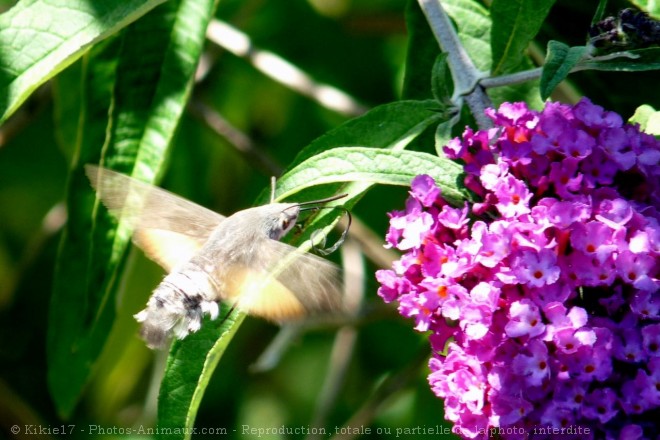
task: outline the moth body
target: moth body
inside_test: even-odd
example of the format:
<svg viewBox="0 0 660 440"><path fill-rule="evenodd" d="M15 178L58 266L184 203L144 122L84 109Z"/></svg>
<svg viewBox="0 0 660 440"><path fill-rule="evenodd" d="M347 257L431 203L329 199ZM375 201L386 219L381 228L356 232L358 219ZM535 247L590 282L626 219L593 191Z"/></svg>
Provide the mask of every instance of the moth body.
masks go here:
<svg viewBox="0 0 660 440"><path fill-rule="evenodd" d="M300 209L294 204L272 204L267 206L240 211L226 219L215 228L206 242L195 256L169 273L157 287L150 298L145 309L135 315L136 320L142 324L141 335L149 347L156 348L163 347L171 334L180 339L201 328L204 315L208 315L212 320L217 318L219 312L218 301L227 300L234 296L232 290L241 288L237 278L241 273L232 273L225 268L248 267L256 258L253 253L259 252L259 244L261 240L279 240L295 223ZM241 236L231 231L237 231L240 226Z"/></svg>

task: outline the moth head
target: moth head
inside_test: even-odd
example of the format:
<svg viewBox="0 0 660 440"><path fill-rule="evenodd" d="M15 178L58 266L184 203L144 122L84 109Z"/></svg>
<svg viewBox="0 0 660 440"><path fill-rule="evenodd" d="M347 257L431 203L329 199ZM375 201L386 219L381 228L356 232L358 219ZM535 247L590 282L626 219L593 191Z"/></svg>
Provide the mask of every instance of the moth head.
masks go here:
<svg viewBox="0 0 660 440"><path fill-rule="evenodd" d="M333 196L328 198L298 203L272 203L263 207L264 211L264 225L268 236L272 239L278 240L291 230L296 223L299 215L302 210L319 209L319 207L309 205L318 205L341 198L346 196L346 194L342 194L337 196Z"/></svg>
<svg viewBox="0 0 660 440"><path fill-rule="evenodd" d="M263 220L263 226L265 231L269 238L276 240L280 240L285 235L294 227L298 218L300 212L300 208L298 204L276 203L261 207L264 213Z"/></svg>

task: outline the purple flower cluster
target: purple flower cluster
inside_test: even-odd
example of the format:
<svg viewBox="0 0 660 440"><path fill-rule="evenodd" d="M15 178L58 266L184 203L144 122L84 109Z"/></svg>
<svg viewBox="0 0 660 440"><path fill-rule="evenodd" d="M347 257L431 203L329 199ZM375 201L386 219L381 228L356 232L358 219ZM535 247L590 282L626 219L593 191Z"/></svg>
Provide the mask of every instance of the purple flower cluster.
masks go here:
<svg viewBox="0 0 660 440"><path fill-rule="evenodd" d="M464 438L487 438L495 427L503 438L588 438L629 439L656 438L660 433L660 231L660 142L586 99L573 106L549 102L541 113L528 109L524 103L503 104L498 111L487 111L496 128L475 132L467 128L462 137L452 140L444 149L448 157L464 163L466 185L480 201L457 208L446 203L433 179L425 174L414 178L404 212L392 212L386 245L405 252L390 270L378 270L379 294L386 302L397 301L401 315L414 319L416 331L428 332L434 354L430 362L429 382L436 395L444 399L445 415Z"/></svg>

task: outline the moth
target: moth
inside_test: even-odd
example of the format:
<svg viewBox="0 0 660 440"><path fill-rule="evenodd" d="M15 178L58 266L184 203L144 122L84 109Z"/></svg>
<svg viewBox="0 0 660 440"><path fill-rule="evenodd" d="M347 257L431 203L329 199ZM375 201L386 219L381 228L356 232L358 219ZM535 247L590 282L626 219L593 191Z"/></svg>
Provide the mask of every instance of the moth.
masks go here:
<svg viewBox="0 0 660 440"><path fill-rule="evenodd" d="M99 198L112 215L133 229L132 241L151 259L164 268L167 274L153 292L145 308L134 316L141 325L141 335L150 348L161 348L173 337L181 339L200 329L204 314L215 320L219 313L218 301L223 301L244 312L278 323L296 320L312 315L334 313L343 310L342 287L339 268L329 261L279 241L295 224L304 205L338 199L339 196L315 202L295 203L273 203L240 211L226 217L157 187L139 181L126 175L92 165L85 165L85 171Z"/></svg>

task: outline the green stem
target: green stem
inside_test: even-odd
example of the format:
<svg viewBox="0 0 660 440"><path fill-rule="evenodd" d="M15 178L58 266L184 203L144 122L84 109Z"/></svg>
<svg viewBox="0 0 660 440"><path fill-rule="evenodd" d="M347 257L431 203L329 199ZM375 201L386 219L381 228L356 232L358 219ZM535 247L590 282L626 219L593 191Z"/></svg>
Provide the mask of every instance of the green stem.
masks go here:
<svg viewBox="0 0 660 440"><path fill-rule="evenodd" d="M433 33L441 48L448 56L448 60L455 86L455 97L463 96L480 129L492 128L492 121L485 116L484 110L493 105L479 82L483 74L475 66L462 45L449 17L442 7L440 0L417 0L429 23Z"/></svg>
<svg viewBox="0 0 660 440"><path fill-rule="evenodd" d="M540 78L542 71L542 67L528 70L490 78L485 78L480 81L480 85L485 88L492 88L505 86L522 83Z"/></svg>

